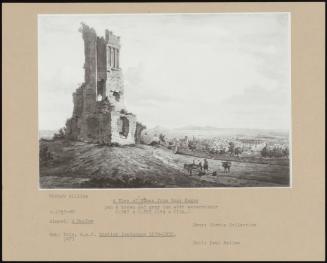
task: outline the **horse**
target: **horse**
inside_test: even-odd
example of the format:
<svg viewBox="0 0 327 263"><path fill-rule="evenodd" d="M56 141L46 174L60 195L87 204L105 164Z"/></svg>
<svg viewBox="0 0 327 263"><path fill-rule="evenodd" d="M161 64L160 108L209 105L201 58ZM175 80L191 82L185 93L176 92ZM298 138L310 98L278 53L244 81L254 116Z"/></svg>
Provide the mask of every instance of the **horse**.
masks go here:
<svg viewBox="0 0 327 263"><path fill-rule="evenodd" d="M229 161L225 161L221 163L223 164L222 165L224 169L224 173L229 173L230 172L231 162Z"/></svg>
<svg viewBox="0 0 327 263"><path fill-rule="evenodd" d="M198 165L197 165L193 163L191 164L184 164L184 169L186 169L188 171L189 175L192 175L192 170L197 168L198 167L200 166Z"/></svg>

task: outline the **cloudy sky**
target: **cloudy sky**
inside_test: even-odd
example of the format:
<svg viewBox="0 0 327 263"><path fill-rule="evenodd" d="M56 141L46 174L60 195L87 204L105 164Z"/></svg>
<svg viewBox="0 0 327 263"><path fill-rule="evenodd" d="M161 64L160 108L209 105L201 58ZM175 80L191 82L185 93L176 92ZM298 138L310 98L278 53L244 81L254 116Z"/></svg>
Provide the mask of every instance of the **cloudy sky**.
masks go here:
<svg viewBox="0 0 327 263"><path fill-rule="evenodd" d="M231 13L227 14L168 14L98 15L39 15L38 20L39 102L39 129L57 129L64 126L66 119L71 116L73 107L72 94L83 81L84 48L81 35L78 31L81 21L94 28L98 35L103 35L106 28L121 36L121 67L124 75L126 104L128 110L136 114L138 119L149 128L159 125L168 128L182 127L187 125L210 126L221 128L243 128L288 129L290 125L290 54L289 17L288 13Z"/></svg>

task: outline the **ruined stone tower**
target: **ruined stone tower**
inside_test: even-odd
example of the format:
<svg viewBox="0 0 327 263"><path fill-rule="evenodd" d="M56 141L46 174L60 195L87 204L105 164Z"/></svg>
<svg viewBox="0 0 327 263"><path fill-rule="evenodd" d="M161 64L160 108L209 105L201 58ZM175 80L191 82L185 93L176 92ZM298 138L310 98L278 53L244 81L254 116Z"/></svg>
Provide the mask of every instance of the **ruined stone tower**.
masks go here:
<svg viewBox="0 0 327 263"><path fill-rule="evenodd" d="M144 126L136 122L136 115L127 112L124 102L124 89L122 73L120 66L120 37L115 35L111 31L105 30L105 37L98 37L94 29L82 23L80 30L84 41L84 54L85 58L84 69L84 83L74 92L73 97L74 108L72 117L66 121L66 135L71 139L104 144L118 144L122 145L129 144L133 144L139 141L138 137Z"/></svg>

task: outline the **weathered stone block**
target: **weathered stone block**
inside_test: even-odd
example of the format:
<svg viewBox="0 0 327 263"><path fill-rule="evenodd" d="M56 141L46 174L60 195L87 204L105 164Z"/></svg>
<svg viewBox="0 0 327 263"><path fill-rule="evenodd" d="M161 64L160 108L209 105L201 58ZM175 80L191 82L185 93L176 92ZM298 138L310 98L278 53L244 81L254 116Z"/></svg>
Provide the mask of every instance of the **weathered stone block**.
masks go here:
<svg viewBox="0 0 327 263"><path fill-rule="evenodd" d="M120 71L110 71L112 72L108 72L107 76L106 89L106 95L108 98L109 102L113 105L115 110L118 111L125 109L124 98L124 89L122 72Z"/></svg>
<svg viewBox="0 0 327 263"><path fill-rule="evenodd" d="M117 143L121 145L134 144L135 144L136 121L136 116L131 114L122 114L119 112L113 111L115 112L111 112L111 143ZM127 136L125 135L124 128L125 125L128 125L128 130ZM124 124L126 121L126 119L128 124Z"/></svg>

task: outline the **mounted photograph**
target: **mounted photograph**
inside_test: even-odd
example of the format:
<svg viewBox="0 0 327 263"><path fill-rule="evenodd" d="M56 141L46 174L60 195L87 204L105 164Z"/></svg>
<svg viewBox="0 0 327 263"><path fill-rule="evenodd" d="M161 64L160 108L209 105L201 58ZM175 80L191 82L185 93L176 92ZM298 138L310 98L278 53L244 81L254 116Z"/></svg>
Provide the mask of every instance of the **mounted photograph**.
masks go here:
<svg viewBox="0 0 327 263"><path fill-rule="evenodd" d="M265 13L198 13L154 14L38 15L38 101L39 143L39 189L104 189L137 188L213 188L256 187L291 187L291 55L290 14L286 12L269 12Z"/></svg>

